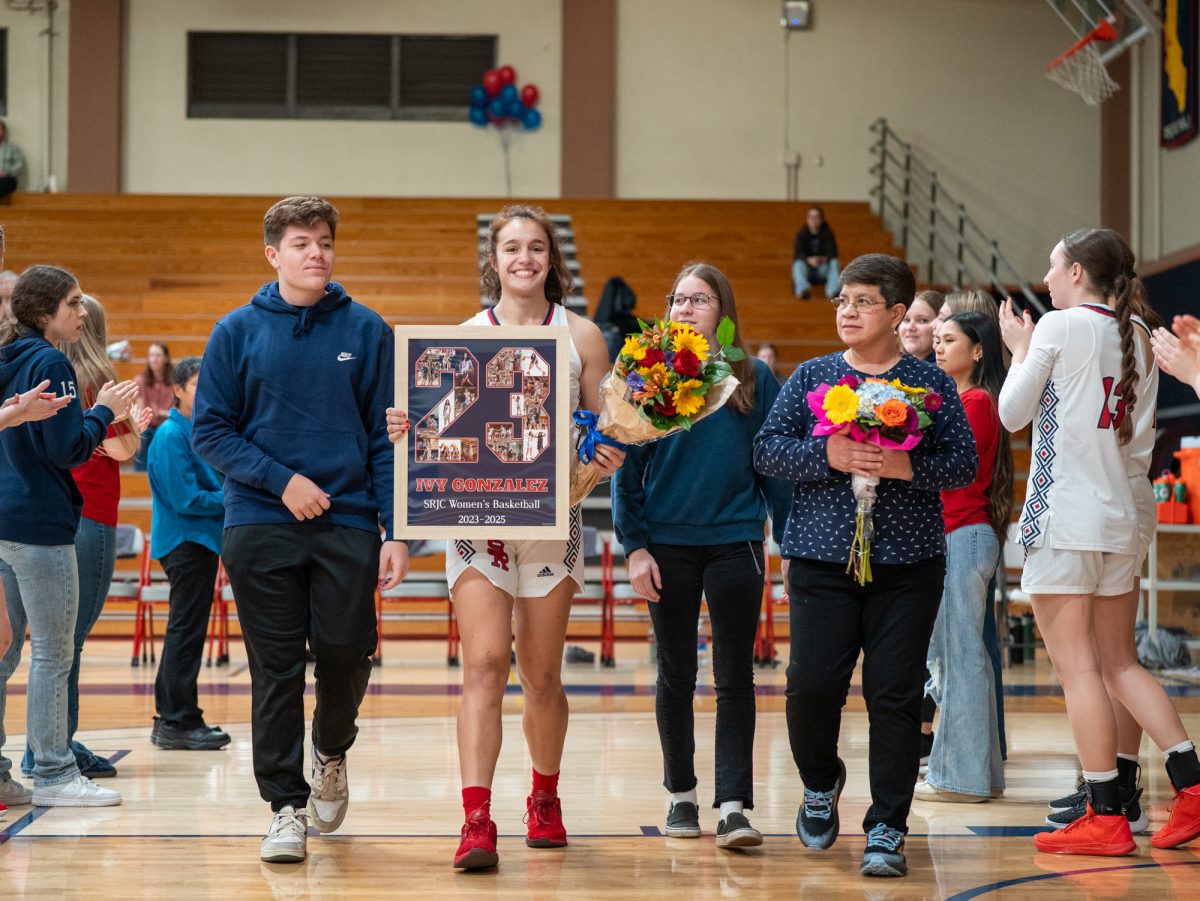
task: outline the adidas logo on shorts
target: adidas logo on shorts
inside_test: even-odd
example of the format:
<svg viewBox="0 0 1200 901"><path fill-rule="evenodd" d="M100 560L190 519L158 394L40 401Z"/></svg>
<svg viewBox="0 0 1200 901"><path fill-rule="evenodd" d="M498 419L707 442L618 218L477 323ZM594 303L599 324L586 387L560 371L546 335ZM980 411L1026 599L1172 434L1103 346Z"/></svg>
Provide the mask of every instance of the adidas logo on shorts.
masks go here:
<svg viewBox="0 0 1200 901"><path fill-rule="evenodd" d="M542 578L553 577L554 573L553 571L549 566L545 566L537 575L538 578Z"/></svg>

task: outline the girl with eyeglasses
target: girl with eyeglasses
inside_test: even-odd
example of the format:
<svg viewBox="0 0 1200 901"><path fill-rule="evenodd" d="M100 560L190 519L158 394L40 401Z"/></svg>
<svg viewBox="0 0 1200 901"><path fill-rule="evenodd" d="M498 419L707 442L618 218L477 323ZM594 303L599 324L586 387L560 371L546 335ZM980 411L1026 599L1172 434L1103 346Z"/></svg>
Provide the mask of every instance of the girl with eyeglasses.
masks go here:
<svg viewBox="0 0 1200 901"><path fill-rule="evenodd" d="M722 848L760 846L762 837L745 815L754 805L752 759L755 727L754 646L762 599L764 523L769 512L777 539L781 539L791 501L790 485L753 472L753 440L781 387L765 362L749 356L731 365L740 384L725 406L687 430L658 443L632 447L611 485L615 533L626 554L630 585L647 601L657 644L658 675L655 708L663 757L664 785L670 797L664 832L672 838L700 838L698 783L694 767L695 749L693 703L698 670L697 651L701 598L706 601L712 634L714 683L716 688L715 781L712 806L719 811L715 843ZM721 271L699 262L686 265L678 274L668 300L667 318L693 326L715 350L717 326L723 317L739 321L732 286ZM734 344L745 350L739 329Z"/></svg>
<svg viewBox="0 0 1200 901"><path fill-rule="evenodd" d="M1136 791L1136 764L1121 766L1119 730L1109 696L1116 698L1162 750L1175 795L1168 822L1150 840L1155 848L1174 848L1200 836L1200 761L1175 709L1160 684L1139 664L1133 634L1138 605L1137 580L1154 527L1155 503L1147 475L1154 444L1158 373L1152 353L1151 329L1158 324L1127 243L1111 229L1083 229L1066 236L1052 250L1046 281L1054 309L1042 316L1035 327L1028 313L1018 318L1007 300L1000 312L1001 333L1012 352L1012 365L1000 395L1000 417L1010 431L1034 421L1031 475L1020 523L1020 542L1027 549L1021 587L1030 594L1036 620L1061 683L1083 773L1087 808L1067 828L1033 837L1037 849L1048 853L1120 856L1136 849L1125 807Z"/></svg>
<svg viewBox="0 0 1200 901"><path fill-rule="evenodd" d="M933 741L926 780L915 787L916 799L963 802L986 801L1001 794L1005 786L999 738L994 675L984 640L984 623L991 597L988 591L1006 534L1012 506L1013 470L1009 434L1001 427L996 405L1004 374L1000 334L995 321L983 314L970 312L954 315L944 322L935 341L937 366L953 378L974 436L979 461L976 477L969 486L941 492L946 540L946 579L928 655L929 695L941 708L941 728Z"/></svg>

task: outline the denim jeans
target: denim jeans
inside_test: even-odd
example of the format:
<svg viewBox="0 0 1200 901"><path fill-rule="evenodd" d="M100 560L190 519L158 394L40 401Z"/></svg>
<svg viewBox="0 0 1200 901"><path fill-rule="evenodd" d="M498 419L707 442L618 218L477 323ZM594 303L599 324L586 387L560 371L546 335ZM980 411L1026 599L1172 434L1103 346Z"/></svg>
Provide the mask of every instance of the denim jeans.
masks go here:
<svg viewBox="0 0 1200 901"><path fill-rule="evenodd" d="M83 645L98 620L107 596L115 565L115 528L87 518L81 518L75 544L78 568L79 602L74 635L74 650L72 666L68 680L68 742L80 771L87 770L96 761L96 756L85 746L73 738L78 727L80 666ZM34 761L31 745L27 742L21 765L22 773L32 773Z"/></svg>
<svg viewBox="0 0 1200 901"><path fill-rule="evenodd" d="M741 542L719 545L693 546L651 544L648 549L659 566L662 582L659 602L648 605L657 644L658 670L655 710L664 762L664 787L671 792L687 792L697 785L694 764L695 745L693 708L697 671L697 642L701 596L707 600L712 634L713 676L716 696L714 808L726 801L741 801L747 809L753 809L753 750L756 716L753 660L755 639L761 607L762 543Z"/></svg>
<svg viewBox="0 0 1200 901"><path fill-rule="evenodd" d="M35 785L51 785L74 780L80 773L67 741L67 683L72 661L72 642L78 604L78 574L75 545L43 546L0 541L0 578L3 582L14 641L0 663L0 749L5 741L4 720L8 680L19 664L27 624L30 632L31 658L27 696L27 732L34 756L33 778ZM10 778L11 761L0 754L0 781Z"/></svg>
<svg viewBox="0 0 1200 901"><path fill-rule="evenodd" d="M996 596L997 578L1004 576L1000 569L1001 561L998 559L997 568L987 586L983 631L983 641L992 665L994 675L996 706L999 740L1002 760L1007 758L1007 746L1006 741L1002 660L998 637L994 600Z"/></svg>
<svg viewBox="0 0 1200 901"><path fill-rule="evenodd" d="M982 638L987 603L986 590L996 566L999 548L997 537L989 524L959 527L947 535L947 565L943 598L929 646L927 666L931 676L927 690L942 711L931 754L927 782L933 787L986 798L1004 789L1004 776L1000 750L992 665Z"/></svg>
<svg viewBox="0 0 1200 901"><path fill-rule="evenodd" d="M815 791L832 791L839 775L838 744L842 714L855 666L862 652L862 684L869 720L869 776L872 802L863 820L864 832L881 823L905 832L919 767L922 684L925 660L945 577L945 557L939 556L907 564L873 565L873 580L862 587L845 571L845 564L792 558L788 575L791 633L787 678L786 719L793 756L805 787Z"/></svg>
<svg viewBox="0 0 1200 901"><path fill-rule="evenodd" d="M810 291L812 283L816 281L824 280L827 297L836 297L840 289L840 272L838 260L835 256L819 267L810 267L805 259L798 259L793 261L792 269L793 287L795 296L799 297L806 292Z"/></svg>
<svg viewBox="0 0 1200 901"><path fill-rule="evenodd" d="M367 688L377 637L374 600L380 539L376 534L323 521L314 523L241 525L228 528L223 533L222 556L231 582L246 648L251 678L253 767L260 794L276 812L288 804L302 810L308 802L309 786L304 777L305 640L315 656L316 705L313 714L312 741L322 754L335 757L348 751L357 736L356 718Z"/></svg>

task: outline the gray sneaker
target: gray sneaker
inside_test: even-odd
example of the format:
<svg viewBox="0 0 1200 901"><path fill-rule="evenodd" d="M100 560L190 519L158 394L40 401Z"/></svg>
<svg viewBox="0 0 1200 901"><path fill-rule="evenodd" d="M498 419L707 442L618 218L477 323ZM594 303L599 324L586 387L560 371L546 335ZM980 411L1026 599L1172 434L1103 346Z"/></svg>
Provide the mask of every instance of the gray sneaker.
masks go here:
<svg viewBox="0 0 1200 901"><path fill-rule="evenodd" d="M8 778L0 782L0 802L9 807L29 805L32 800L32 791L14 779Z"/></svg>
<svg viewBox="0 0 1200 901"><path fill-rule="evenodd" d="M51 785L36 786L32 796L32 805L42 807L96 807L115 806L121 804L122 798L118 792L101 787L84 776L78 775L72 780Z"/></svg>
<svg viewBox="0 0 1200 901"><path fill-rule="evenodd" d="M864 876L887 877L901 877L907 875L907 865L905 855L901 852L905 841L905 834L901 831L878 822L868 833L866 846L860 871Z"/></svg>
<svg viewBox="0 0 1200 901"><path fill-rule="evenodd" d="M797 816L796 827L798 836L805 847L814 850L826 850L834 844L839 833L840 825L837 805L846 781L846 771L843 761L838 758L839 776L833 788L828 791L813 791L806 787L803 788L803 802Z"/></svg>
<svg viewBox="0 0 1200 901"><path fill-rule="evenodd" d="M302 863L306 857L307 827L307 815L290 806L285 806L275 814L268 833L261 845L260 857L263 861L277 863Z"/></svg>
<svg viewBox="0 0 1200 901"><path fill-rule="evenodd" d="M734 812L719 822L716 835L716 845L720 848L733 848L756 847L762 844L763 838L760 832L753 827L743 813Z"/></svg>
<svg viewBox="0 0 1200 901"><path fill-rule="evenodd" d="M314 746L312 750L312 768L311 791L307 807L307 814L316 830L321 833L330 833L339 828L347 812L349 798L345 755L329 758L323 757Z"/></svg>
<svg viewBox="0 0 1200 901"><path fill-rule="evenodd" d="M699 823L697 805L690 802L680 802L671 804L666 820L666 833L669 837L682 838L698 838L702 835Z"/></svg>

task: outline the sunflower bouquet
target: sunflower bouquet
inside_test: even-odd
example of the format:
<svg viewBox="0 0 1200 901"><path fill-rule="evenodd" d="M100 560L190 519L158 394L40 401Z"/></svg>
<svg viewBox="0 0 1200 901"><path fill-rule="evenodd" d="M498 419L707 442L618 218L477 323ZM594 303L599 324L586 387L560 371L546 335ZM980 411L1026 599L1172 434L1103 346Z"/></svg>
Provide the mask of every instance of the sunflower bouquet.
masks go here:
<svg viewBox="0 0 1200 901"><path fill-rule="evenodd" d="M821 436L843 433L856 442L869 442L886 449L909 451L921 442L924 429L933 423L932 416L942 407L942 398L937 392L902 384L898 379L889 381L877 378L860 379L848 374L832 386L824 383L807 395L808 405L818 420L812 435ZM856 502L856 524L846 571L862 586L871 580L870 551L874 536L873 511L879 478L854 474L852 478L852 488Z"/></svg>
<svg viewBox="0 0 1200 901"><path fill-rule="evenodd" d="M736 328L728 316L721 321L715 333L717 347L714 351L707 338L689 325L662 319L649 323L638 320L641 331L628 336L609 375L600 383L600 412L580 411L574 415L581 429L577 460L571 473L571 504L576 504L591 491L601 478L601 472L591 463L596 444L625 445L650 443L679 431L690 429L694 423L721 408L739 384L729 363L744 359L745 353L733 344Z"/></svg>

